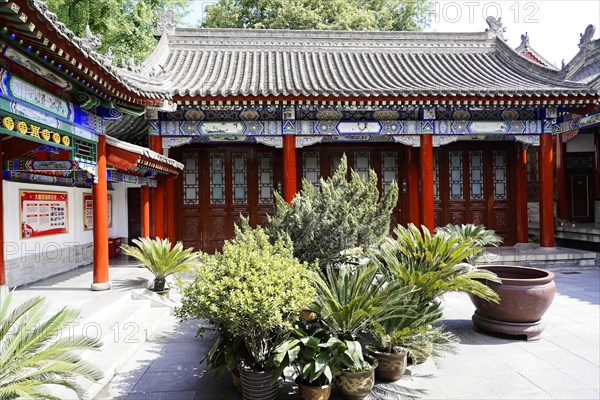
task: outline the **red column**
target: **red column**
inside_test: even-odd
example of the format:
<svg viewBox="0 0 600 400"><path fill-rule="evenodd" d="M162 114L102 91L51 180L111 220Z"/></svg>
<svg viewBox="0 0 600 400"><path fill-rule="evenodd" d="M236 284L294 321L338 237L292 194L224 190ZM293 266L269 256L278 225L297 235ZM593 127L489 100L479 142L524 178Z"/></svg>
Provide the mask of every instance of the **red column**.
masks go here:
<svg viewBox="0 0 600 400"><path fill-rule="evenodd" d="M407 189L408 211L408 222L412 223L418 226L420 225L419 217L419 203L418 180L419 175L418 154L418 148L407 146Z"/></svg>
<svg viewBox="0 0 600 400"><path fill-rule="evenodd" d="M542 133L540 140L539 172L540 174L540 247L554 247L554 221L553 198L553 182L552 159L552 135L548 133Z"/></svg>
<svg viewBox="0 0 600 400"><path fill-rule="evenodd" d="M2 151L3 153L1 136L0 134L0 286L6 283L5 273L4 254L4 243L3 230L4 226L3 221L3 188L2 165Z"/></svg>
<svg viewBox="0 0 600 400"><path fill-rule="evenodd" d="M175 176L170 177L166 179L166 186L165 184L166 192L166 236L173 245L175 242L175 194L174 196L175 188Z"/></svg>
<svg viewBox="0 0 600 400"><path fill-rule="evenodd" d="M148 186L141 186L141 194L142 224L142 229L141 233L142 237L150 237L150 191Z"/></svg>
<svg viewBox="0 0 600 400"><path fill-rule="evenodd" d="M109 280L108 223L108 217L107 202L108 198L106 172L106 139L105 135L98 136L97 151L97 183L93 183L92 187L93 203L93 238L94 242L93 255L93 283L91 286L92 290L106 290L111 288L111 283Z"/></svg>
<svg viewBox="0 0 600 400"><path fill-rule="evenodd" d="M516 229L517 243L528 243L528 226L527 203L527 153L522 143L516 142L516 151L517 155L516 160Z"/></svg>
<svg viewBox="0 0 600 400"><path fill-rule="evenodd" d="M152 205L152 220L154 229L153 230L152 237L165 238L165 190L163 176L158 174L157 179L157 187L152 190L152 197L151 201ZM149 138L149 148L154 151L163 155L162 140L161 136L152 135Z"/></svg>
<svg viewBox="0 0 600 400"><path fill-rule="evenodd" d="M283 197L286 202L291 203L296 194L297 187L296 176L297 167L296 166L296 139L295 135L288 134L290 135L283 135Z"/></svg>
<svg viewBox="0 0 600 400"><path fill-rule="evenodd" d="M569 219L568 210L568 202L566 178L566 153L565 145L562 140L562 134L554 136L554 154L556 170L555 172L556 176L557 207L557 216L561 219Z"/></svg>
<svg viewBox="0 0 600 400"><path fill-rule="evenodd" d="M594 179L592 184L593 186L593 197L595 201L600 201L600 132L597 131L594 135L595 145L594 170ZM596 216L597 221L598 216Z"/></svg>
<svg viewBox="0 0 600 400"><path fill-rule="evenodd" d="M165 236L165 178L160 174L157 178L157 187L153 189L152 204L153 217L154 227L154 237L164 238Z"/></svg>
<svg viewBox="0 0 600 400"><path fill-rule="evenodd" d="M421 224L428 228L432 233L435 227L434 224L434 205L433 182L433 155L432 134L422 134L420 137L420 171L421 193Z"/></svg>

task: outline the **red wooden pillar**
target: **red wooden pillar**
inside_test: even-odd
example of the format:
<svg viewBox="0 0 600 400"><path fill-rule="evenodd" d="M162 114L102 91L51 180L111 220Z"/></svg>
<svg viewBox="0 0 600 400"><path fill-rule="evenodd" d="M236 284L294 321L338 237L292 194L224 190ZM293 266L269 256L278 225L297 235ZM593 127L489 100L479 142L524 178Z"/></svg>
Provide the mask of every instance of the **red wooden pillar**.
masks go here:
<svg viewBox="0 0 600 400"><path fill-rule="evenodd" d="M296 166L296 135L288 134L283 136L283 197L286 202L291 203L296 194L297 187L296 174L297 167Z"/></svg>
<svg viewBox="0 0 600 400"><path fill-rule="evenodd" d="M157 187L152 190L152 194L151 205L153 230L152 237L165 238L165 183L162 175L157 175ZM149 138L149 149L163 155L162 140L161 136L151 135Z"/></svg>
<svg viewBox="0 0 600 400"><path fill-rule="evenodd" d="M93 253L93 282L91 286L92 290L107 290L111 288L111 283L109 279L108 223L108 209L107 204L108 197L107 188L106 139L105 135L98 136L97 151L97 182L93 183L92 187L93 205L93 238L94 242Z"/></svg>
<svg viewBox="0 0 600 400"><path fill-rule="evenodd" d="M556 161L555 165L557 201L557 216L561 219L569 219L568 210L568 202L566 176L566 149L562 139L562 134L554 136L554 157Z"/></svg>
<svg viewBox="0 0 600 400"><path fill-rule="evenodd" d="M593 186L593 197L595 201L600 201L600 131L597 130L594 136L595 146L594 169L594 179L592 184ZM596 221L598 221L598 217L596 214Z"/></svg>
<svg viewBox="0 0 600 400"><path fill-rule="evenodd" d="M420 222L419 219L419 203L418 180L419 175L418 154L418 148L409 146L407 149L407 183L408 217L408 222L412 223L419 226Z"/></svg>
<svg viewBox="0 0 600 400"><path fill-rule="evenodd" d="M553 182L552 159L552 135L549 133L542 133L540 140L539 172L540 174L540 247L554 247L554 225Z"/></svg>
<svg viewBox="0 0 600 400"><path fill-rule="evenodd" d="M428 228L432 233L435 227L434 224L434 204L433 181L433 139L432 134L422 134L420 137L420 171L421 193L421 224Z"/></svg>
<svg viewBox="0 0 600 400"><path fill-rule="evenodd" d="M517 243L528 243L528 226L527 203L527 153L522 143L516 142L516 150L517 154L516 161L516 229Z"/></svg>
<svg viewBox="0 0 600 400"><path fill-rule="evenodd" d="M166 179L165 191L166 189L166 236L173 245L175 242L175 182L175 176L171 176Z"/></svg>
<svg viewBox="0 0 600 400"><path fill-rule="evenodd" d="M150 191L149 187L145 185L141 187L141 194L142 224L142 229L141 233L142 237L150 237Z"/></svg>
<svg viewBox="0 0 600 400"><path fill-rule="evenodd" d="M154 227L154 237L165 238L165 178L161 175L157 175L157 187L153 189L152 204L153 217Z"/></svg>
<svg viewBox="0 0 600 400"><path fill-rule="evenodd" d="M3 221L3 188L2 165L2 155L3 151L2 146L2 135L0 135L0 286L6 283L5 273L4 254L4 243L3 230L4 226Z"/></svg>

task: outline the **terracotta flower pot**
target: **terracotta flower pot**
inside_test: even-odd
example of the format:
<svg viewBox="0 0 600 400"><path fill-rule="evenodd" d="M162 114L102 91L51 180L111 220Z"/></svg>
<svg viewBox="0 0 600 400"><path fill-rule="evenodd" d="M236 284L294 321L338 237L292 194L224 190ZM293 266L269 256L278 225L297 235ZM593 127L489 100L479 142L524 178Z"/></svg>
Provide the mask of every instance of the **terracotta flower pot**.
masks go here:
<svg viewBox="0 0 600 400"><path fill-rule="evenodd" d="M335 383L337 388L347 399L356 400L360 400L365 398L370 393L374 386L375 380L375 369L378 363L376 359L370 360L372 367L368 371L360 372L353 372L342 370L340 375L335 377Z"/></svg>
<svg viewBox="0 0 600 400"><path fill-rule="evenodd" d="M242 396L244 400L274 400L277 395L277 381L273 381L273 371L254 371L246 370L243 368L239 368L242 392Z"/></svg>
<svg viewBox="0 0 600 400"><path fill-rule="evenodd" d="M501 279L502 284L486 281L485 283L499 294L501 300L498 304L483 300L477 297L470 295L471 300L476 308L473 318L474 325L481 330L512 335L525 335L528 340L539 339L544 328L541 319L544 314L552 303L556 290L552 272L534 268L504 265L484 265L478 267L495 273Z"/></svg>
<svg viewBox="0 0 600 400"><path fill-rule="evenodd" d="M378 361L378 365L375 371L376 378L383 381L392 382L401 379L407 368L407 353L392 353L382 352L371 349L369 349L369 355Z"/></svg>

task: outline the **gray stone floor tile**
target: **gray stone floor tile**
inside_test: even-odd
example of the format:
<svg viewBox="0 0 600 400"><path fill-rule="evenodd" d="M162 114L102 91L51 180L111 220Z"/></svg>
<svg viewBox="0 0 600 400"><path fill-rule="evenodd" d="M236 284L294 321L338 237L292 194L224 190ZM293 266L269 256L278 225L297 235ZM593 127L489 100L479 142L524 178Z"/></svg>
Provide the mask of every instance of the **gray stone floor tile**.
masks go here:
<svg viewBox="0 0 600 400"><path fill-rule="evenodd" d="M452 375L436 377L435 381L441 389L449 398L460 399L479 399L485 397L497 396L497 395L480 380L472 374L462 374L460 375Z"/></svg>
<svg viewBox="0 0 600 400"><path fill-rule="evenodd" d="M133 393L149 392L189 391L199 389L199 383L201 379L201 374L207 373L205 371L172 371L168 372L146 372L134 387Z"/></svg>
<svg viewBox="0 0 600 400"><path fill-rule="evenodd" d="M571 352L576 355L586 360L597 366L600 366L600 352L598 347L593 347L595 348L581 349L573 349Z"/></svg>
<svg viewBox="0 0 600 400"><path fill-rule="evenodd" d="M516 371L534 370L547 369L551 369L554 367L548 363L543 361L538 357L533 354L522 351L518 353L502 354L496 354L495 357L506 364L511 370Z"/></svg>
<svg viewBox="0 0 600 400"><path fill-rule="evenodd" d="M552 395L553 392L565 390L572 390L589 389L585 385L562 371L555 369L550 369L548 370L537 370L519 371L520 374L543 390Z"/></svg>
<svg viewBox="0 0 600 400"><path fill-rule="evenodd" d="M476 375L492 392L500 396L508 396L517 393L524 399L537 395L546 393L539 387L515 371L508 371L493 373L481 373Z"/></svg>
<svg viewBox="0 0 600 400"><path fill-rule="evenodd" d="M132 393L125 398L128 400L194 400L196 395L196 391L173 391L169 392L152 392Z"/></svg>
<svg viewBox="0 0 600 400"><path fill-rule="evenodd" d="M566 368L596 368L593 364L578 356L570 352L566 351L559 352L555 351L531 351L530 353L541 359L543 361L551 365L555 368L559 369Z"/></svg>
<svg viewBox="0 0 600 400"><path fill-rule="evenodd" d="M577 390L557 391L553 392L552 395L554 399L575 400L575 399L580 400L596 400L600 399L600 393L598 390L586 389L580 389L582 390Z"/></svg>
<svg viewBox="0 0 600 400"><path fill-rule="evenodd" d="M564 368L560 370L569 375L577 380L581 382L588 387L592 389L599 390L600 388L600 368Z"/></svg>

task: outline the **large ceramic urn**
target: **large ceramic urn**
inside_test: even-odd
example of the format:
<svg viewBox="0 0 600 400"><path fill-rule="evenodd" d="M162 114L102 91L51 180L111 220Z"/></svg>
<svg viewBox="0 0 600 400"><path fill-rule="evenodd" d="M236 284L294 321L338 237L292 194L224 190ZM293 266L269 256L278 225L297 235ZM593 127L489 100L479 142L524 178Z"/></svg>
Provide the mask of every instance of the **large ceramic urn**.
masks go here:
<svg viewBox="0 0 600 400"><path fill-rule="evenodd" d="M500 303L495 303L470 295L471 300L477 309L472 318L474 324L479 330L509 335L524 336L529 340L538 340L545 327L542 321L542 317L552 303L556 290L553 272L527 267L504 265L484 265L477 267L494 273L501 279L502 284L486 281L485 283L500 295Z"/></svg>

